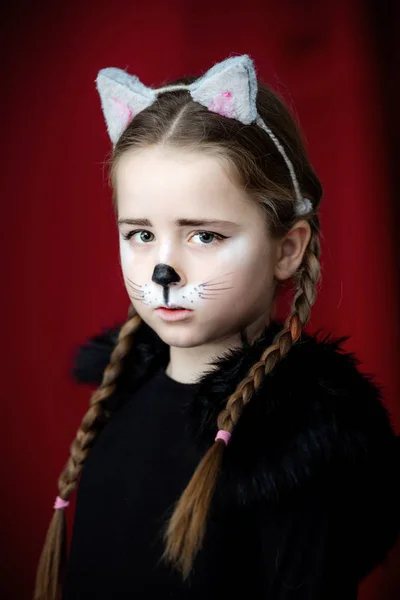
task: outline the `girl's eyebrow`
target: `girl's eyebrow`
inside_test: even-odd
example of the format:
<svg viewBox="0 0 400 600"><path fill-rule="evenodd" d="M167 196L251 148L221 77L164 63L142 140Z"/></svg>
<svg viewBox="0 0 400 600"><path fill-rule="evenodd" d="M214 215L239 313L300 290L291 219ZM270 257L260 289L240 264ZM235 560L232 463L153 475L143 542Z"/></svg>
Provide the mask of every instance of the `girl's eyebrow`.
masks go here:
<svg viewBox="0 0 400 600"><path fill-rule="evenodd" d="M219 226L223 225L228 226L237 226L237 224L229 221L223 220L211 220L203 219L199 220L193 219L177 219L174 224L180 227L189 226L201 227L199 226ZM152 223L147 219L118 219L118 225L128 224L129 225L142 226L153 227Z"/></svg>

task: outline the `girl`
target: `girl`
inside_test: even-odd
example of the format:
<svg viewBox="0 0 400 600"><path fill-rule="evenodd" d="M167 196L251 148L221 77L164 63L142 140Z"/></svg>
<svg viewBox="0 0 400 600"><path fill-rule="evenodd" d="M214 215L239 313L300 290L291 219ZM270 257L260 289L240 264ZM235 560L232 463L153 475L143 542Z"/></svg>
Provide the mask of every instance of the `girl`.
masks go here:
<svg viewBox="0 0 400 600"><path fill-rule="evenodd" d="M232 593L243 598L278 600L356 599L359 580L386 557L398 534L398 443L377 384L359 371L357 358L340 348L344 339L321 339L305 333L320 274L319 209L322 191L288 110L270 89L258 82L251 59L247 55L226 59L198 79L181 79L159 89L146 88L137 78L115 68L100 70L97 84L112 145L111 174L120 242L120 263L130 303L128 321L93 338L79 352L75 372L78 381L97 385L70 451L70 457L58 481L59 494L38 569L35 600L55 600L61 591L63 600L123 600L130 598L221 599ZM289 314L283 323L274 318L275 302L282 283L293 278L296 290ZM65 509L80 478L71 550L65 562Z"/></svg>

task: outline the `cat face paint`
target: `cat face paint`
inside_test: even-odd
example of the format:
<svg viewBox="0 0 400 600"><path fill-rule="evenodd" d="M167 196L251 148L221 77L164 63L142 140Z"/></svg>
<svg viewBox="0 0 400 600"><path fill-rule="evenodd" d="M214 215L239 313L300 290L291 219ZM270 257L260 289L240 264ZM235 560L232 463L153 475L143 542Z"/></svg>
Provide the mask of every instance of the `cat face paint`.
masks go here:
<svg viewBox="0 0 400 600"><path fill-rule="evenodd" d="M265 213L235 181L225 165L214 156L170 148L155 147L141 150L122 157L118 166L116 181L121 265L127 292L138 314L167 343L172 346L191 347L220 340L237 333L261 317L266 321L274 290L275 245L268 236ZM181 321L163 321L159 307L179 307L190 310Z"/></svg>

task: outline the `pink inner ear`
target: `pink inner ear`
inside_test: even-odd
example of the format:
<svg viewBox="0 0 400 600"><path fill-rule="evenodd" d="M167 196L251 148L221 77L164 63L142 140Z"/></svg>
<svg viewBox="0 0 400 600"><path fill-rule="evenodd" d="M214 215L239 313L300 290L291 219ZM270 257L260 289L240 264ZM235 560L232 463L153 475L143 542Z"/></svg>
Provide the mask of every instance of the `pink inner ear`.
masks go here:
<svg viewBox="0 0 400 600"><path fill-rule="evenodd" d="M216 96L209 107L208 107L210 111L215 112L219 114L230 118L234 118L234 100L232 95L230 91L222 92Z"/></svg>
<svg viewBox="0 0 400 600"><path fill-rule="evenodd" d="M123 102L115 98L110 98L114 104L115 115L119 118L122 124L125 128L134 116L130 108Z"/></svg>

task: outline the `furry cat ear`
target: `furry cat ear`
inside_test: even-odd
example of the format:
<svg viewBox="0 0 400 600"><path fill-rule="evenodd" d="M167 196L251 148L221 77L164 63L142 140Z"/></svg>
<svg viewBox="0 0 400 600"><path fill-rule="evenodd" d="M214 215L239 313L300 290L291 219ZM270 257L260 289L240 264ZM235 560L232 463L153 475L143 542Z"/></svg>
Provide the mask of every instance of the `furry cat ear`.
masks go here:
<svg viewBox="0 0 400 600"><path fill-rule="evenodd" d="M114 145L120 136L134 116L152 104L156 97L155 91L144 85L137 77L117 68L110 67L99 71L96 81L97 89L100 96L102 108L110 138Z"/></svg>
<svg viewBox="0 0 400 600"><path fill-rule="evenodd" d="M231 57L215 65L201 77L190 85L189 88L192 98L213 112L238 120L245 124L249 124L256 120L257 116L256 100L257 90L257 79L253 62L247 54L236 57Z"/></svg>
<svg viewBox="0 0 400 600"><path fill-rule="evenodd" d="M247 54L236 57L231 57L215 65L201 77L188 86L176 86L182 89L188 89L194 101L198 102L212 111L227 117L236 119L245 124L249 124L255 121L257 117L256 99L257 91L257 79L253 62ZM133 117L153 103L158 93L168 90L169 85L158 90L150 88L141 83L137 76L129 74L117 68L110 67L100 70L96 82L101 101L102 107L111 141L114 145Z"/></svg>

